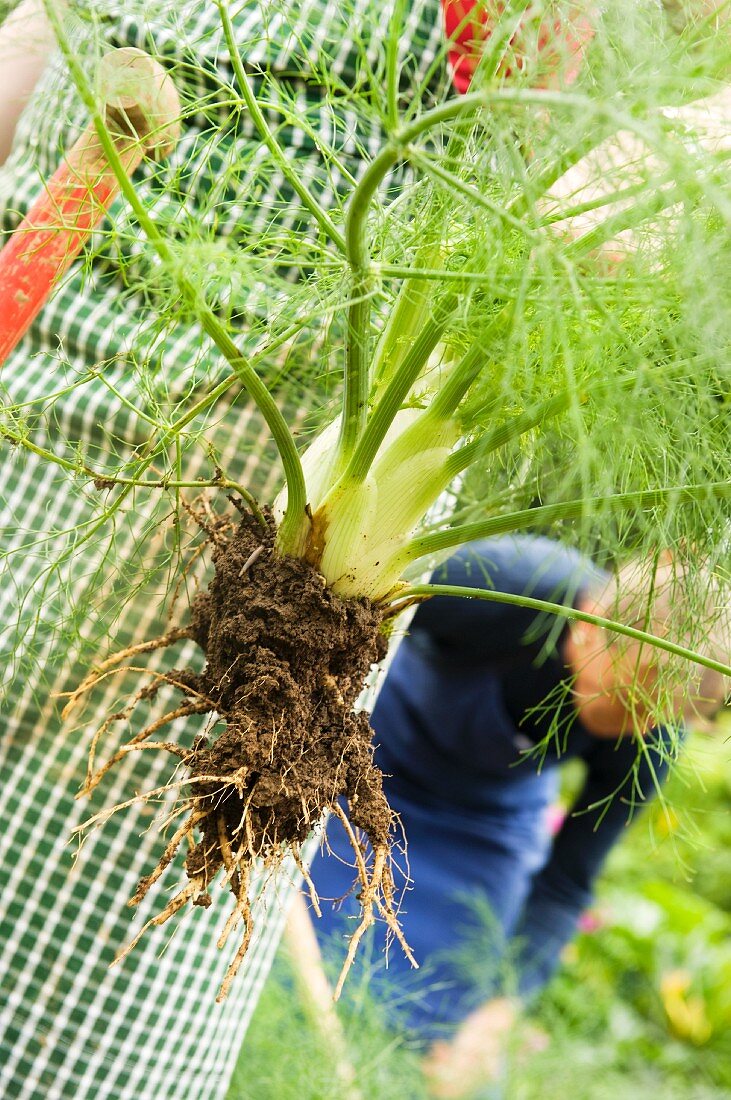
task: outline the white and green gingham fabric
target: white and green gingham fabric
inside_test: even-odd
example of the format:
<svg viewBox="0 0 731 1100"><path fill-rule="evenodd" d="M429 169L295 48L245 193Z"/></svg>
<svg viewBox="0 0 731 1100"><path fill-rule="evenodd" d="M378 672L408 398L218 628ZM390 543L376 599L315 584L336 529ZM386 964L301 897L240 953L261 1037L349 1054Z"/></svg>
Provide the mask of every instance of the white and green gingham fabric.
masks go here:
<svg viewBox="0 0 731 1100"><path fill-rule="evenodd" d="M140 876L151 871L162 848L158 808L136 802L89 833L79 854L71 832L93 814L165 783L173 772L170 760L150 751L130 754L88 802L73 800L83 781L91 734L140 682L117 674L106 678L71 724L61 724L59 694L77 685L98 646L110 648L154 636L166 627L164 571L174 552L176 528L169 494L138 492L91 536L95 520L114 497L23 448L2 444L1 644L4 686L0 727L3 827L0 833L0 1095L6 1100L215 1100L224 1096L236 1056L279 938L293 876L289 872L268 884L255 905L256 937L225 1004L215 1005L216 992L237 944L235 935L224 952L214 946L229 907L229 896L214 890L214 903L150 931L121 966L108 968L116 952L180 882L180 864L170 869L136 914L125 906ZM0 372L3 413L37 445L66 458L81 453L96 470L145 441L151 428L133 410L149 391L159 406L208 389L223 369L219 359L184 315L167 329L155 328L153 303L125 287L124 267L145 255L121 200L112 212L117 234L90 263L80 261ZM211 148L211 111L191 112L179 146L166 166L142 169L135 178L139 195L168 226L214 208L202 199L221 186L217 234L256 233L278 220L293 223L300 211L246 120ZM354 175L363 170L344 105L337 127L316 82L303 81L307 61L327 52L346 86L354 77L357 52L385 25L392 6L384 0L275 0L247 1L231 8L241 49L250 64L283 72ZM230 77L215 6L202 0L148 5L91 0L94 35L108 45L140 45L170 64L188 102L211 94L200 69ZM0 229L11 232L86 118L58 58L51 62L19 126L13 154L0 173ZM262 419L240 399L216 406L207 431L227 471L268 500L279 477ZM439 0L413 0L402 45L405 70L420 80L442 47ZM324 164L315 144L289 135L293 155L326 209L337 202L341 183L334 164ZM112 724L99 751L102 760L136 728L168 710L175 697L162 691L127 722ZM235 188L258 187L260 226L241 225ZM204 446L185 451L181 473L186 481L212 475ZM308 419L316 402L280 387L279 399L293 421ZM183 665L196 656L191 648L139 662ZM362 148L377 148L377 123L357 136ZM174 736L191 738L201 722L178 720ZM119 592L137 583L136 597L121 610Z"/></svg>

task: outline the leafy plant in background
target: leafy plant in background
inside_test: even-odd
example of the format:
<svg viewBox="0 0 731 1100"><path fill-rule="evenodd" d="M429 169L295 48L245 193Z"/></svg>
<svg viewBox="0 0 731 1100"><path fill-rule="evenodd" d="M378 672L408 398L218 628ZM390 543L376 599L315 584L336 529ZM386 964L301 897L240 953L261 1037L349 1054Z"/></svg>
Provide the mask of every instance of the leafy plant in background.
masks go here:
<svg viewBox="0 0 731 1100"><path fill-rule="evenodd" d="M694 736L669 785L664 805L655 806L610 858L597 905L599 929L579 938L567 952L564 968L534 1008L535 1017L558 1039L554 1053L567 1046L579 1055L571 1058L576 1079L586 1081L587 1096L611 1095L611 1075L605 1091L587 1083L600 1067L634 1080L635 1090L661 1082L671 1096L724 1096L731 1080L731 1069L726 1040L730 1021L729 980L729 898L722 896L724 878L716 879L719 863L728 857L724 843L731 775L723 736ZM548 1070L560 1072L556 1057L548 1052L535 1058L535 1079ZM718 733L729 727L726 719Z"/></svg>
<svg viewBox="0 0 731 1100"><path fill-rule="evenodd" d="M326 45L316 70L336 118L341 100L362 128L377 122L385 136L357 179L349 178L342 211L325 211L284 151L269 113L320 143L324 163L341 165L292 98L274 98L272 72L250 72L235 40L236 5L220 3L222 42L230 55L231 80L214 69L203 74L207 99L187 103L188 113L216 106L210 157L243 113L254 123L272 166L287 180L306 214L289 229L276 224L235 248L217 243L214 226L233 202L243 224L256 221L258 195L217 185L192 222L152 215L127 179L98 109L82 56L49 3L64 55L118 177L133 219L123 231L146 238L124 273L131 293L149 300L154 338L173 333L177 320L194 318L227 366L215 384L185 388L173 403L148 388L130 403L143 439L134 452L98 465L69 440L42 454L110 492L93 525L73 538L73 555L81 554L143 494L167 489L198 518L212 549L215 577L208 592L194 601L188 623L114 654L92 671L71 699L70 708L128 657L193 637L208 658L203 673L180 669L144 682L124 707L127 714L165 682L182 691L183 702L164 717L215 713L219 735L186 746L153 739L166 721L150 724L97 769L93 755L112 718L95 735L87 792L129 751L159 749L183 762L183 820L133 901L143 898L188 839L187 884L150 923L161 924L188 903L209 904L208 886L222 870L236 898L221 941L243 920L245 935L226 982L233 977L250 940L249 877L256 858L272 869L299 847L327 808L370 836L375 859L366 867L355 830L351 836L364 913L346 962L377 913L400 939L389 866L390 813L371 762L367 721L352 710L363 679L398 611L439 591L515 602L501 593L421 584L418 577L437 556L492 533L550 529L610 562L630 551L651 562L672 546L690 601L666 638L584 614L633 638L728 673L726 666L694 652L708 628L702 566L716 567L727 549L731 467L728 445L729 192L726 148L660 107L718 87L665 47L647 10L614 12L592 46L581 83L569 90L535 89L531 63L505 81L503 56L523 5L511 5L490 36L470 93L424 105L419 97L403 105L397 48L406 6L396 4L378 57L365 50L353 89L330 79ZM276 500L259 500L216 462L216 410L235 390L247 395L268 424L286 484ZM285 384L325 408L318 431L302 453L273 392L275 356L284 345L297 346ZM183 499L185 455L203 446L212 452L210 485L234 493L240 522ZM35 447L26 409L5 406L3 435L20 446ZM324 328L330 356L304 353L317 326ZM601 186L613 140L633 151L615 156L610 189ZM128 562L117 606L136 589ZM620 265L603 257L629 238L628 254ZM115 227L100 237L101 255L115 250ZM540 610L566 613L553 605L523 599ZM160 168L160 187L176 187ZM349 822L337 799L348 798Z"/></svg>

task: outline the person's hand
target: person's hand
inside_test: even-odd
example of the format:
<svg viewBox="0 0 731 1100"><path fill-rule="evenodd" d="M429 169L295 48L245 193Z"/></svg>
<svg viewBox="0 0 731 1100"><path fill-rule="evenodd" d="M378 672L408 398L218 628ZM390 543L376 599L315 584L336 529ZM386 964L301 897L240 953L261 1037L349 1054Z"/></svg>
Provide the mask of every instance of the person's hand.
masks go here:
<svg viewBox="0 0 731 1100"><path fill-rule="evenodd" d="M628 131L619 131L570 168L553 186L541 205L542 211L554 217L553 230L574 239L595 230L601 222L632 205L633 196L617 200L618 194L661 177L667 166L637 135ZM712 95L683 105L658 107L658 114L677 126L677 137L691 148L695 146L712 155L727 155L731 146L731 83ZM639 239L636 232L627 228L603 243L593 255L595 261L601 261L610 269L615 269L637 249ZM672 208L663 216L672 218ZM644 231L647 240L647 225Z"/></svg>
<svg viewBox="0 0 731 1100"><path fill-rule="evenodd" d="M457 1100L471 1095L474 1090L497 1079L500 1075L506 1043L515 1023L517 1012L516 1004L508 998L498 998L486 1003L467 1017L451 1041L435 1042L421 1064L431 1097L440 1100Z"/></svg>

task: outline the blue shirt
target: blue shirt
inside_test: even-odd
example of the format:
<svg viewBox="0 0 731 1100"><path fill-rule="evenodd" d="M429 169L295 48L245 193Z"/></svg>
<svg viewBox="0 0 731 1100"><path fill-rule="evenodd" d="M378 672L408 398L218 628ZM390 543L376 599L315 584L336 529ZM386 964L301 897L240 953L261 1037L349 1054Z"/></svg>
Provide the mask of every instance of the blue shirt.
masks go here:
<svg viewBox="0 0 731 1100"><path fill-rule="evenodd" d="M573 935L599 869L639 802L651 798L667 769L665 755L653 747L670 736L663 730L648 737L649 752L639 757L634 738L599 740L582 728L565 685L569 674L561 654L567 624L554 616L495 602L436 596L420 606L390 668L372 716L376 745L375 759L384 774L384 788L405 832L411 886L403 894L401 912L405 936L428 973L421 994L402 1016L423 1037L433 1038L499 989L501 961L509 956L517 966L519 991L526 996L545 984L558 963L561 948ZM606 575L580 554L547 538L525 536L486 540L460 550L434 573L435 582L497 590L575 606L592 586L602 583ZM586 778L578 799L555 838L548 836L545 811L556 796L557 763L572 755L586 762ZM337 858L317 859L312 875L324 897L343 897L352 879L346 847L333 822L327 836ZM393 948L390 955L392 982L409 983L406 965ZM487 909L491 934L477 933ZM320 927L324 934L336 925L330 914ZM471 963L462 950L471 941ZM541 709L546 698L555 704Z"/></svg>

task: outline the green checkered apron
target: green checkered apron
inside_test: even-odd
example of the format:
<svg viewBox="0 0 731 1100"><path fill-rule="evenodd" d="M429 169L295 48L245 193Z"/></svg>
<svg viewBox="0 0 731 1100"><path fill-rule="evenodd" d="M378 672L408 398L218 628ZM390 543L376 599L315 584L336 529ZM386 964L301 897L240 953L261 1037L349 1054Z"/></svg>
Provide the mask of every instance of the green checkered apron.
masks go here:
<svg viewBox="0 0 731 1100"><path fill-rule="evenodd" d="M215 1005L216 992L238 944L234 935L223 952L214 945L230 907L230 894L215 890L211 908L196 908L149 932L122 964L109 968L116 952L171 895L183 873L178 860L135 913L125 906L139 878L153 868L164 844L162 825L182 788L162 793L154 804L135 802L87 833L81 848L72 831L93 814L168 783L175 761L157 752L129 753L88 801L73 799L83 782L91 736L104 717L120 709L141 680L119 671L102 681L70 723L61 723L59 694L76 686L96 656L165 630L175 576L181 584L172 619L179 622L195 584L195 568L182 575L178 548L191 542L194 523L178 523L173 492L135 490L112 515L104 515L116 497L24 448L3 444L1 636L4 686L0 742L3 818L0 861L0 1095L10 1100L210 1099L222 1096L277 943L295 876L290 868L256 890L254 943L225 1004ZM150 258L120 200L110 214L115 230L88 259L79 261L0 373L3 416L37 445L63 458L83 458L94 470L112 469L150 436L147 400L159 411L207 391L226 371L198 328L181 313L167 328L156 323L153 286L145 293L130 289L124 271ZM204 1L146 4L92 0L93 32L78 28L79 39L99 46L138 45L171 64L189 108L180 145L165 166L143 167L135 178L137 191L160 223L213 218L219 239L294 222L302 211L266 155L247 119L218 135L211 93L217 76L232 79L215 9ZM364 131L345 101L337 110L302 72L327 53L346 87L355 79L357 43L376 43L392 6L383 0L260 0L231 6L238 39L250 64L287 73L288 89L355 176L381 137L376 120ZM13 154L0 173L0 228L10 233L86 119L59 59L53 59L20 123ZM280 478L267 431L256 411L231 389L201 426L227 472L268 500ZM416 86L442 48L438 0L413 0L401 46L404 69ZM345 188L336 162L324 160L312 139L279 129L324 209L337 207ZM106 730L98 752L101 761L138 729L175 705L175 693L167 688ZM294 424L313 425L317 398L280 383L277 397ZM178 473L186 480L211 477L212 461L202 441L183 449ZM187 643L134 662L141 667L180 667L201 657ZM258 189L258 223L242 226L235 193ZM202 719L179 719L165 737L188 740L202 729ZM315 325L307 352L317 351L319 335ZM212 188L220 188L221 204L208 202ZM283 360L262 366L273 373L282 370Z"/></svg>

